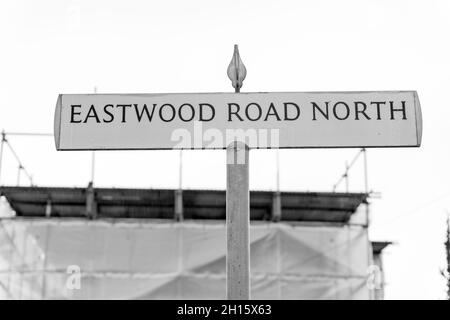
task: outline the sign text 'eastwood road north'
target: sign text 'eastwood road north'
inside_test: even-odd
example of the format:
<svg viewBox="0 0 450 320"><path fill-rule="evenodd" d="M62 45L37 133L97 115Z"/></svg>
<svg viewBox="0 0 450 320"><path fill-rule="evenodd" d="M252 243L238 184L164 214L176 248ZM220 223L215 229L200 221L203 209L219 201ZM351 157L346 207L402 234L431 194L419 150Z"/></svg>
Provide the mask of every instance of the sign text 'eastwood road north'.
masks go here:
<svg viewBox="0 0 450 320"><path fill-rule="evenodd" d="M299 148L419 146L421 142L422 121L419 101L416 91L388 91L384 92L334 92L300 93L239 93L154 94L59 94L55 115L55 142L58 150L174 149L224 149L233 141L243 141L251 148Z"/></svg>

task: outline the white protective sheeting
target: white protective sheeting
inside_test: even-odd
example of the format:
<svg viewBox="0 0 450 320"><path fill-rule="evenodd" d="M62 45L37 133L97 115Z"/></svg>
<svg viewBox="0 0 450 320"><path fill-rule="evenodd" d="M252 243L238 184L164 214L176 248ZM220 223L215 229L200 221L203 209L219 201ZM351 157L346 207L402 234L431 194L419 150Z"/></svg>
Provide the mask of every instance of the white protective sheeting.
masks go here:
<svg viewBox="0 0 450 320"><path fill-rule="evenodd" d="M196 221L179 223L150 220L95 221L59 219L8 219L0 221L0 298L33 299L225 299L225 268L226 240L224 222L206 222ZM259 299L368 299L370 295L366 283L366 271L371 259L371 251L366 228L359 226L343 226L291 225L267 222L251 224L251 298ZM81 289L73 289L77 274L68 274L69 265L81 269Z"/></svg>

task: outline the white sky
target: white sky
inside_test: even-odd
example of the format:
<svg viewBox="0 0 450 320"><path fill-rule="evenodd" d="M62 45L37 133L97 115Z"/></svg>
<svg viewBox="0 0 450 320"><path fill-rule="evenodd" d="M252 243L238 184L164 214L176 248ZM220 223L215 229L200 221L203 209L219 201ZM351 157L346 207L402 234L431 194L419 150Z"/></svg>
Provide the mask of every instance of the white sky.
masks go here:
<svg viewBox="0 0 450 320"><path fill-rule="evenodd" d="M398 243L385 251L385 266L387 279L386 298L410 298L441 299L445 297L445 282L439 272L444 266L445 210L450 209L449 170L450 107L448 96L450 84L450 1L360 1L197 1L48 1L1 1L0 6L0 127L7 131L52 132L54 108L58 93L91 93L97 85L99 93L216 92L232 90L226 71L235 43L239 44L240 52L248 72L242 91L345 91L368 90L417 90L421 101L424 125L422 147L418 149L372 149L368 151L370 189L381 192L382 198L373 200L371 240L392 240ZM97 152L96 186L153 187L175 188L178 183L178 152L174 151ZM11 137L10 141L38 185L86 186L90 178L90 152L55 152L52 138L33 138ZM357 150L281 150L281 190L314 191L329 191ZM184 187L224 189L225 185L225 155L223 151L189 151L184 154ZM251 151L251 189L275 189L275 151ZM16 184L17 167L10 153L5 153L1 184ZM362 191L362 163L358 163L350 177L352 191Z"/></svg>

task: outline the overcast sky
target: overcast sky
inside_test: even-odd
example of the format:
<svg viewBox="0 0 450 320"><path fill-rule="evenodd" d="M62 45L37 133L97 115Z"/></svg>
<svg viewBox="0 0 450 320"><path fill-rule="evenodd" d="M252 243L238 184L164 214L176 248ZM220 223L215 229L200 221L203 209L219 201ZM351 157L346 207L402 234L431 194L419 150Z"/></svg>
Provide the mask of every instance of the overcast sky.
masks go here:
<svg viewBox="0 0 450 320"><path fill-rule="evenodd" d="M9 132L52 132L54 109L58 93L91 93L97 85L99 93L220 92L233 91L226 73L235 42L238 46L248 72L242 91L349 91L372 90L417 90L421 101L424 125L422 147L407 149L372 149L368 151L369 181L370 189L381 193L381 197L372 201L371 240L390 240L398 243L385 250L386 298L408 298L441 299L445 297L445 283L439 271L445 267L444 247L446 210L450 208L449 90L450 82L450 1L380 1L282 1L134 1L37 1L3 0L0 5L0 127ZM96 156L95 184L99 186L176 188L178 184L178 151L136 151L132 152L98 152ZM10 137L10 141L37 185L86 186L90 178L90 152L56 152L52 137ZM330 191L357 149L340 150L284 150L280 152L282 190L309 191ZM183 187L225 189L225 155L223 151L189 151L184 153ZM250 189L272 190L276 187L275 151L251 151ZM17 165L6 151L0 184L16 184ZM362 165L359 161L350 175L351 191L363 191ZM22 175L22 184L28 183Z"/></svg>

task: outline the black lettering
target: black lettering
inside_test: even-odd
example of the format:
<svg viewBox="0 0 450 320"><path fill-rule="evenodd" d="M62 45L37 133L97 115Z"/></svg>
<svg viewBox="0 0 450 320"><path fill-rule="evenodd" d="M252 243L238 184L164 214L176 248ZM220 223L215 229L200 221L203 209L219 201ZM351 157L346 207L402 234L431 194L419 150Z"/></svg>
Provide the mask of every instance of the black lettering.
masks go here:
<svg viewBox="0 0 450 320"><path fill-rule="evenodd" d="M184 122L188 122L192 120L195 116L195 111L192 105L187 103L180 105L178 112L179 116L179 118ZM191 117L188 119L184 119L182 116L182 110L183 106L189 106L191 110Z"/></svg>
<svg viewBox="0 0 450 320"><path fill-rule="evenodd" d="M122 121L120 122L125 123L126 121L126 108L130 107L131 109L131 104L119 104L115 107L120 108L122 108Z"/></svg>
<svg viewBox="0 0 450 320"><path fill-rule="evenodd" d="M367 106L364 102L357 101L353 104L355 104L355 120L360 120L359 118L359 114L365 115L363 116L368 120L372 119L365 113ZM362 105L363 107L363 109L362 110L358 108L358 105Z"/></svg>
<svg viewBox="0 0 450 320"><path fill-rule="evenodd" d="M287 121L293 121L298 119L300 115L300 109L298 105L294 103L290 102L285 102L284 105L284 120ZM289 118L288 115L288 105L291 105L295 107L297 113L295 117Z"/></svg>
<svg viewBox="0 0 450 320"><path fill-rule="evenodd" d="M234 103L228 103L228 121L232 121L230 116L234 114L240 121L244 121L243 119L238 113L240 110L240 106L238 104ZM236 111L232 112L231 107L234 106L237 108Z"/></svg>
<svg viewBox="0 0 450 320"><path fill-rule="evenodd" d="M256 121L260 119L262 115L262 110L260 106L256 103L249 103L246 107L245 112L247 119L249 119L251 121ZM258 116L255 118L251 118L249 114L249 107L252 106L256 106L256 107L258 111Z"/></svg>
<svg viewBox="0 0 450 320"><path fill-rule="evenodd" d="M271 103L269 107L268 111L264 120L264 121L268 121L267 120L269 116L275 116L279 122L280 120L281 122L281 118L279 116L273 103Z"/></svg>
<svg viewBox="0 0 450 320"><path fill-rule="evenodd" d="M162 121L166 122L170 122L171 121L175 118L176 112L175 108L170 104L165 104L161 106L159 110L159 115ZM169 106L172 111L172 117L169 119L164 119L163 114L162 116L162 111L165 106Z"/></svg>
<svg viewBox="0 0 450 320"><path fill-rule="evenodd" d="M86 123L88 119L92 117L95 118L97 123L100 123L100 121L96 112L94 105L91 105L91 106L85 119L83 122Z"/></svg>
<svg viewBox="0 0 450 320"><path fill-rule="evenodd" d="M201 103L199 104L200 108L200 112L199 119L201 121L206 121L204 122L211 121L215 116L215 110L213 106L209 104L205 103ZM211 116L209 119L205 119L203 116L203 106L207 106L210 107L211 111L212 111Z"/></svg>
<svg viewBox="0 0 450 320"><path fill-rule="evenodd" d="M153 117L154 111L157 104L153 104L153 107L150 114L146 104L143 105L143 107L139 114L138 105L136 104L134 104L134 106L138 122L141 122L141 120L145 112L148 119L151 123Z"/></svg>
<svg viewBox="0 0 450 320"><path fill-rule="evenodd" d="M390 106L390 110L391 120L394 120L394 112L402 111L402 119L404 120L408 119L406 117L406 108L405 101L401 101L402 107L398 109L395 109L393 105L393 101L389 101Z"/></svg>
<svg viewBox="0 0 450 320"><path fill-rule="evenodd" d="M381 112L380 107L381 105L385 105L387 103L383 101L384 102L373 102L369 103L372 105L375 104L377 109L377 120L381 120Z"/></svg>
<svg viewBox="0 0 450 320"><path fill-rule="evenodd" d="M113 121L114 120L114 116L109 110L108 112L108 108L112 108L115 106L111 104L108 104L104 106L104 113L108 115L109 116L109 120L107 120L104 118L103 117L103 122L105 123L109 123Z"/></svg>
<svg viewBox="0 0 450 320"><path fill-rule="evenodd" d="M74 108L81 108L81 105L71 105L71 121L69 122L74 123L81 123L82 121L81 119L77 121L77 120L74 119L75 114L76 115L80 115L82 113L80 112L75 112Z"/></svg>
<svg viewBox="0 0 450 320"><path fill-rule="evenodd" d="M345 102L338 102L334 104L333 109L333 113L336 119L341 120L345 120L349 117L350 113L350 110L348 106ZM339 117L337 113L337 107L338 105L342 105L345 106L346 114L344 117Z"/></svg>
<svg viewBox="0 0 450 320"><path fill-rule="evenodd" d="M311 102L313 106L313 120L317 120L316 117L316 108L323 116L323 117L329 120L329 102L325 102L326 109L325 113L315 102Z"/></svg>

